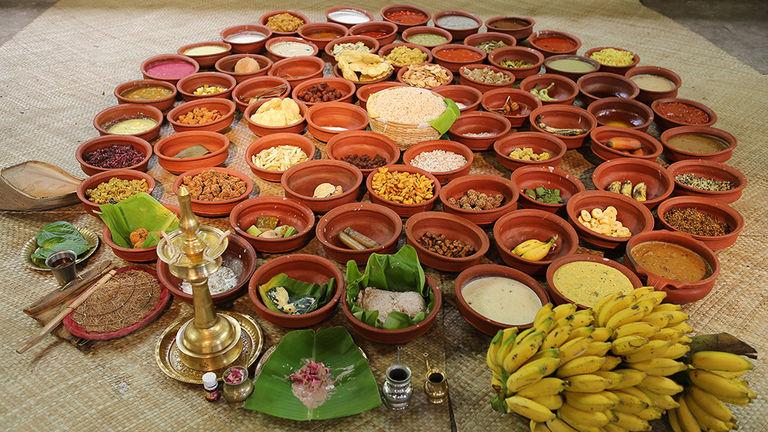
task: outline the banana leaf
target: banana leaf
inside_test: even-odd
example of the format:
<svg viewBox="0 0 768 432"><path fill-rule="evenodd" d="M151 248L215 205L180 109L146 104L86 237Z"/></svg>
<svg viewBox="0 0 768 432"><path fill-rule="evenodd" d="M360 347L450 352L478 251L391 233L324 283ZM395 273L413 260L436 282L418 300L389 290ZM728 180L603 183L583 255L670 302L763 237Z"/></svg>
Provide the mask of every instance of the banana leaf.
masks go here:
<svg viewBox="0 0 768 432"><path fill-rule="evenodd" d="M361 273L356 263L351 260L347 262L346 277L347 284L346 301L353 315L362 322L375 327L387 329L399 329L409 327L423 321L434 306L435 299L432 292L426 284L426 278L422 267L419 262L416 250L411 245L405 245L397 253L389 255L373 253L369 258L365 268L365 272ZM358 294L367 287L371 287L385 290L402 292L413 291L420 293L427 301L427 310L417 314L412 318L405 313L394 311L388 314L386 321L382 324L378 319L379 311L363 309L357 302Z"/></svg>
<svg viewBox="0 0 768 432"><path fill-rule="evenodd" d="M144 192L132 196L115 204L100 204L100 217L109 229L113 240L118 246L133 248L130 238L130 233L138 228L146 228L150 234L140 247L149 248L157 245L161 237L161 232L170 232L178 229L179 219L175 214L161 204L154 198Z"/></svg>
<svg viewBox="0 0 768 432"><path fill-rule="evenodd" d="M286 289L289 297L288 302L297 306L297 312L303 314L309 313L325 305L330 299L333 293L335 281L333 277L325 284L320 284L308 283L290 278L285 273L281 273L271 278L267 283L259 285L259 294L266 307L278 313L283 313L266 293L274 287L282 287ZM304 299L313 299L311 305L301 306L305 303Z"/></svg>
<svg viewBox="0 0 768 432"><path fill-rule="evenodd" d="M347 331L342 327L333 327L316 331L310 329L291 331L284 336L275 350L263 366L261 372L254 381L254 391L245 402L244 408L282 418L301 421L330 419L355 415L380 406L381 401L377 384L366 359ZM323 363L331 369L334 377L344 374L342 378L335 382L335 388L323 404L313 409L307 408L292 392L292 385L287 376L300 369L308 359Z"/></svg>
<svg viewBox="0 0 768 432"><path fill-rule="evenodd" d="M35 239L38 247L31 256L32 260L41 265L49 256L56 252L67 250L71 250L78 256L89 250L90 246L80 232L70 223L63 221L57 221L44 226L36 235Z"/></svg>

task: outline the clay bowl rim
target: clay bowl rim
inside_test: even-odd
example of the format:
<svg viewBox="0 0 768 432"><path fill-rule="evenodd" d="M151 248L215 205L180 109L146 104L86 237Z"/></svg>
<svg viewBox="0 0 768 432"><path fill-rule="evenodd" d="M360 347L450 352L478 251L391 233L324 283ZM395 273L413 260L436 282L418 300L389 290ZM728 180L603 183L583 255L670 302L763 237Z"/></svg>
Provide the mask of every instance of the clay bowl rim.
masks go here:
<svg viewBox="0 0 768 432"><path fill-rule="evenodd" d="M472 43L477 39L483 37L489 37L493 40L501 40L508 44L504 47L500 47L495 49L508 47L512 47L517 46L517 38L511 35L506 33L502 33L494 31L487 31L480 33L480 32L469 35L463 40L463 44L476 47L478 46Z"/></svg>
<svg viewBox="0 0 768 432"><path fill-rule="evenodd" d="M377 204L369 202L352 202L338 206L323 215L319 220L315 229L316 237L323 247L338 253L379 253L391 245L395 245L401 236L403 227L402 218L393 210L381 204ZM390 220L397 228L390 238L378 247L361 251L355 251L351 249L339 247L332 243L325 235L323 229L335 218L350 211L364 210L363 209L371 211Z"/></svg>
<svg viewBox="0 0 768 432"><path fill-rule="evenodd" d="M602 163L595 168L591 177L596 190L606 191L605 187L601 187L597 179L607 170L615 166L619 166L624 167L623 172L632 172L636 167L640 166L655 170L659 175L659 181L663 187L663 192L658 196L640 203L649 207L655 206L670 197L674 189L675 185L674 179L666 169L654 161L645 159L633 158L617 158Z"/></svg>
<svg viewBox="0 0 768 432"><path fill-rule="evenodd" d="M455 135L462 139L475 140L491 140L495 141L510 133L512 128L511 124L507 118L499 114L486 111L474 111L470 112L463 112L448 131L449 135ZM467 137L463 135L452 131L456 124L464 118L464 121L468 121L467 119L475 118L476 117L494 118L493 119L501 122L504 126L502 131L492 136L482 137Z"/></svg>
<svg viewBox="0 0 768 432"><path fill-rule="evenodd" d="M652 213L647 207L631 198L626 197L622 195L604 191L592 190L587 190L579 193L583 197L589 195L598 196L605 199L605 207L614 205L609 200L619 200L630 204L643 214L644 228L639 232L633 232L630 237L612 237L598 233L582 225L578 220L578 214L572 201L579 201L573 199L575 195L565 204L568 218L577 231L594 237L604 242L608 242L612 244L618 244L625 243L634 236L640 233L653 230L654 224L654 218Z"/></svg>
<svg viewBox="0 0 768 432"><path fill-rule="evenodd" d="M406 29L418 26L426 26L431 18L431 14L426 10L418 6L407 4L393 4L382 7L379 13L383 20L387 22L390 22L398 26L398 33L401 26ZM426 16L426 20L414 24L404 23L390 19L387 15L388 12L397 11L400 10L409 10L418 12Z"/></svg>
<svg viewBox="0 0 768 432"><path fill-rule="evenodd" d="M534 70L538 72L546 59L543 54L537 50L523 46L511 46L498 48L489 53L487 57L489 63L501 69L512 71L513 73L518 72L524 72ZM496 57L501 57L508 53L519 53L524 52L533 55L537 58L537 62L531 66L518 68L503 67Z"/></svg>
<svg viewBox="0 0 768 432"><path fill-rule="evenodd" d="M531 173L549 173L565 180L576 187L577 191L572 194L571 198L577 194L586 191L586 188L579 178L560 168L546 165L527 165L516 169L510 174L510 179L517 187L520 198L527 203L544 208L557 209L564 208L570 200L564 202L559 204L541 202L532 199L525 194L521 192L522 186L518 184L518 177Z"/></svg>
<svg viewBox="0 0 768 432"><path fill-rule="evenodd" d="M361 13L366 16L369 20L358 24L363 24L371 22L375 19L374 15L369 11L361 7L353 6L335 6L325 10L325 16L328 23L333 23L345 26L353 26L357 24L348 23L344 23L337 21L330 17L330 13L336 12L344 9L354 10Z"/></svg>
<svg viewBox="0 0 768 432"><path fill-rule="evenodd" d="M675 84L675 88L667 91L658 91L641 89L641 92L645 92L654 95L660 95L674 92L676 93L682 85L682 78L677 73L670 69L658 66L653 66L646 65L642 66L637 66L627 71L625 77L631 80L631 77L644 74L658 75L668 79Z"/></svg>
<svg viewBox="0 0 768 432"><path fill-rule="evenodd" d="M223 41L234 47L236 46L240 46L264 43L273 36L273 31L265 25L261 24L241 24L228 27L219 32L219 35ZM232 34L236 34L243 31L256 31L265 35L265 38L256 42L234 43L226 41L227 37L231 36ZM232 30L240 30L235 32L230 34Z"/></svg>
<svg viewBox="0 0 768 432"><path fill-rule="evenodd" d="M94 117L92 124L97 131L102 135L133 136L140 137L146 135L156 135L159 131L165 118L164 113L152 105L142 104L117 104L104 109L98 113ZM156 121L156 125L149 129L138 133L130 134L111 134L103 127L105 123L104 124L101 118L117 110L127 110L132 111L136 114L142 114L147 111L151 114L150 118ZM126 116L126 119L133 117Z"/></svg>
<svg viewBox="0 0 768 432"><path fill-rule="evenodd" d="M384 36L380 38L373 38L377 40L382 40L394 36L398 33L398 29L397 24L389 21L379 20L374 19L367 22L356 24L349 28L348 35L359 35L354 31L358 31L366 26L370 25L374 25L385 26L391 30ZM368 31L367 29L363 31Z"/></svg>
<svg viewBox="0 0 768 432"><path fill-rule="evenodd" d="M281 99L292 99L299 106L301 118L295 122L291 124L283 126L273 126L261 125L251 120L251 116L261 107L262 103L257 103L249 104L243 114L242 119L245 120L247 125L251 125L271 131L278 131L276 133L280 133L287 128L294 127L306 122L307 118L307 113L308 107L302 102L287 96ZM266 100L276 99L274 97ZM262 138L267 135L258 137Z"/></svg>
<svg viewBox="0 0 768 432"><path fill-rule="evenodd" d="M467 175L458 177L452 180L441 189L439 197L444 207L450 208L455 214L460 215L466 214L471 215L481 215L499 212L503 212L504 215L509 214L512 207L517 205L520 193L518 188L512 181L500 176L484 174L476 174L472 175ZM488 182L501 184L509 188L512 192L512 197L504 197L507 201L497 208L486 210L469 210L458 207L450 203L448 193L450 187L459 187L459 185L473 180L484 180ZM460 187L459 191L465 191L469 188Z"/></svg>
<svg viewBox="0 0 768 432"><path fill-rule="evenodd" d="M484 25L484 21L476 15L470 12L458 9L446 9L433 14L432 20L435 27L451 32L451 30L462 33L465 32L470 32L470 34L474 34L478 32L480 28ZM451 29L441 26L438 22L440 18L446 17L447 16L461 16L473 19L477 25L471 28Z"/></svg>
<svg viewBox="0 0 768 432"><path fill-rule="evenodd" d="M710 108L702 103L693 100L682 98L675 97L671 98L667 98L657 99L652 102L650 106L656 116L660 117L669 123L674 125L671 129L675 127L712 127L718 120L717 114ZM674 102L681 103L704 111L709 117L708 123L700 124L695 124L683 123L677 120L674 120L662 114L658 110L658 105L665 103L671 103Z"/></svg>
<svg viewBox="0 0 768 432"><path fill-rule="evenodd" d="M598 145L604 151L617 155L617 158L623 158L646 159L654 161L660 156L664 149L662 143L657 139L648 133L636 129L608 126L597 126L590 131L590 135L591 145ZM633 136L637 138L641 138L651 143L654 148L652 153L640 156L632 155L628 155L605 145L602 141L597 139L597 135L602 132L613 132Z"/></svg>
<svg viewBox="0 0 768 432"><path fill-rule="evenodd" d="M534 110L539 107L543 106L542 102L535 96L518 88L507 87L503 88L498 88L484 92L481 101L481 105L485 111L497 113L497 112L490 109L486 103L489 96L493 96L504 93L519 95L534 101L535 106ZM519 119L528 119L530 114L521 115L504 115L504 117Z"/></svg>
<svg viewBox="0 0 768 432"><path fill-rule="evenodd" d="M223 96L232 91L237 84L235 78L231 75L221 72L215 72L208 71L204 72L200 72L188 75L178 81L176 85L179 93L184 97L195 98L223 98ZM204 77L219 78L228 82L228 86L224 91L209 95L196 95L185 90L184 85L190 80L194 78L201 78Z"/></svg>
<svg viewBox="0 0 768 432"><path fill-rule="evenodd" d="M438 197L441 186L439 180L432 174L426 171L410 165L400 164L388 164L375 169L366 177L366 188L371 196L372 195L389 206L405 209L411 209L424 207L428 207L434 204ZM387 168L391 172L405 172L418 173L423 175L433 182L433 195L430 199L420 203L410 204L399 203L385 199L373 190L372 185L372 179L376 172L382 168Z"/></svg>
<svg viewBox="0 0 768 432"><path fill-rule="evenodd" d="M326 22L322 22L306 23L302 25L297 29L296 33L299 37L304 39L317 45L317 43L329 43L334 40L349 35L349 30L346 26L336 22L329 20ZM339 31L340 35L332 39L322 39L307 37L306 33L309 28L310 34L312 30L315 30L315 26L332 28ZM312 28L307 26L313 26Z"/></svg>
<svg viewBox="0 0 768 432"><path fill-rule="evenodd" d="M556 83L558 82L565 85L570 91L565 99L558 99L548 102L552 104L568 104L568 101L573 99L578 95L579 91L578 87L575 82L571 79L562 75L547 73L539 73L525 78L520 82L519 89L525 91L529 91L537 86L537 82L532 88L526 88L530 83L544 79L550 80Z"/></svg>
<svg viewBox="0 0 768 432"><path fill-rule="evenodd" d="M385 135L373 131L361 130L359 131L346 131L335 135L327 142L326 151L329 159L343 161L334 154L333 150L340 146L349 145L357 145L353 140L348 143L342 141L350 137L355 137L364 136L378 140L382 147L386 147L391 150L390 155L394 155L394 157L390 156L385 165L392 165L397 163L401 155L401 151L398 145L391 139ZM371 168L369 169L360 169L366 177L371 172L378 168ZM339 145L339 141L343 142Z"/></svg>
<svg viewBox="0 0 768 432"><path fill-rule="evenodd" d="M287 132L277 132L259 137L248 145L245 150L244 157L245 161L248 166L258 177L271 182L276 182L272 180L267 180L267 177L274 177L281 176L289 170L281 171L276 171L268 170L258 167L253 163L252 158L258 152L254 151L263 144L263 140L274 140L288 138L303 141L312 149L312 154L307 154L308 160L299 164L313 160L317 150L314 142L310 139L303 135ZM277 143L265 147L261 150L281 145L282 144ZM293 144L285 144L290 145L300 146Z"/></svg>
<svg viewBox="0 0 768 432"><path fill-rule="evenodd" d="M583 55L573 54L557 54L549 57L545 59L543 65L547 71L546 73L551 74L550 70L563 74L585 75L590 73L599 72L602 66L599 62ZM563 60L566 59L578 59L578 60L591 65L595 68L593 71L581 73L577 72L569 72L557 69L550 66L547 64L553 61L559 60Z"/></svg>
<svg viewBox="0 0 768 432"><path fill-rule="evenodd" d="M364 177L360 169L349 163L340 160L328 159L307 160L306 162L294 165L284 172L280 179L280 183L284 190L288 191L306 201L320 203L339 200L359 193ZM316 198L312 196L303 195L289 186L288 179L299 171L316 166L323 166L328 165L329 170L347 169L346 170L353 173L355 179L355 183L353 187L346 190L339 194L324 198ZM307 173L299 173L301 177Z"/></svg>
<svg viewBox="0 0 768 432"><path fill-rule="evenodd" d="M567 151L567 146L561 139L556 136L543 132L529 131L527 132L517 132L506 137L496 140L493 146L496 156L514 163L521 163L526 166L548 166L554 161L560 161ZM507 154L501 153L501 147L511 140L521 138L531 138L534 137L539 137L549 142L558 147L558 152L546 160L536 161L525 161L512 158Z"/></svg>
<svg viewBox="0 0 768 432"><path fill-rule="evenodd" d="M304 21L302 25L307 24L312 22L306 15L301 12L293 10L273 10L263 13L258 19L258 23L262 25L267 26L267 22L269 17L282 13L287 13L291 15ZM298 28L297 30L290 32L281 32L273 31L273 35L283 36L287 36L297 34Z"/></svg>
<svg viewBox="0 0 768 432"><path fill-rule="evenodd" d="M624 51L633 54L633 60L631 64L622 66L615 66L600 64L602 69L604 67L608 69L622 70L626 73L629 69L636 67L640 61L640 56L634 51L624 48L617 47L613 46L599 46L588 49L583 56L591 59L591 54L592 54L601 50L609 48L614 49L618 51Z"/></svg>
<svg viewBox="0 0 768 432"><path fill-rule="evenodd" d="M670 198L660 204L657 210L658 219L665 229L671 231L685 234L696 240L701 241L707 244L707 242L730 239L739 236L745 226L745 222L743 216L735 209L731 206L720 201L710 197L694 196L679 196ZM708 236L688 233L674 228L666 221L665 217L666 213L675 208L690 206L698 207L707 207L716 209L720 212L726 213L731 218L737 222L735 227L728 224L732 230L730 232L720 236ZM703 209L702 212L712 215L713 213Z"/></svg>
<svg viewBox="0 0 768 432"><path fill-rule="evenodd" d="M147 79L162 81L171 81L175 82L184 77L178 78L162 78L151 75L148 71L149 66L160 62L173 60L182 61L189 63L196 69L191 73L197 73L200 69L199 63L193 58L185 55L175 54L161 54L150 57L141 63L140 68L142 75L147 77Z"/></svg>
<svg viewBox="0 0 768 432"><path fill-rule="evenodd" d="M523 31L532 30L536 23L535 19L533 17L525 16L512 16L514 15L506 16L498 15L486 19L484 23L487 29L492 32L502 33L502 29L493 25L495 22L506 19L511 19L521 21L525 21L529 23L529 25L513 30L516 31Z"/></svg>
<svg viewBox="0 0 768 432"><path fill-rule="evenodd" d="M552 111L562 111L579 116L586 119L590 124L590 126L584 134L564 137L571 141L582 139L590 135L590 134L597 126L597 121L595 117L585 109L573 105L555 104L548 105L543 105L530 112L529 117L532 128L532 131L536 131L544 133L548 133L536 124L535 119L543 113L546 113ZM559 138L561 136L555 135Z"/></svg>
<svg viewBox="0 0 768 432"><path fill-rule="evenodd" d="M573 34L561 30L547 29L543 30L539 30L531 34L528 39L528 43L535 49L545 53L554 55L567 54L567 52L553 51L545 49L536 45L537 40L544 37L557 37L567 39L569 39L575 43L575 47L573 49L573 53L577 52L582 46L582 40Z"/></svg>
<svg viewBox="0 0 768 432"><path fill-rule="evenodd" d="M426 60L422 63L430 63L434 60L430 48L408 42L396 41L382 46L381 46L377 52L378 55L384 58L395 48L399 46L404 46L408 48L417 49L421 51L427 55ZM392 66L399 71L399 69L406 67L410 65L398 66L393 64Z"/></svg>
<svg viewBox="0 0 768 432"><path fill-rule="evenodd" d="M305 80L312 79L311 77L319 72L322 74L325 63L320 57L306 55L308 56L298 56L283 58L274 62L267 74L268 77L284 79L288 84L288 95L290 95L294 85L290 82L302 82ZM299 62L300 61L308 61L317 64L318 66L322 65L319 70L307 75L297 76L293 76L289 79L275 74L280 68L295 62Z"/></svg>
<svg viewBox="0 0 768 432"><path fill-rule="evenodd" d="M364 118L365 122L361 128L352 130L364 130L367 128L369 121L367 111L357 105L347 102L332 101L313 104L306 109L305 118L309 127L311 127L325 133L332 134L339 134L335 131L326 129L326 127L318 125L313 119L314 116L319 114L318 112L325 109L338 109L345 110L349 113L356 113Z"/></svg>
<svg viewBox="0 0 768 432"><path fill-rule="evenodd" d="M435 260L442 261L447 264L464 264L479 260L488 253L490 246L490 239L484 230L474 223L458 215L443 212L433 211L424 211L413 215L408 218L405 224L405 232L407 243L414 247L418 253L423 253ZM447 257L427 249L422 246L414 235L413 230L413 225L423 220L428 223L437 219L451 221L459 224L466 230L473 232L480 240L480 244L475 253L469 256L457 258Z"/></svg>
<svg viewBox="0 0 768 432"><path fill-rule="evenodd" d="M746 188L748 181L745 175L736 168L721 162L702 159L686 159L672 163L666 168L674 180L675 186L690 192L696 193L702 195L710 195L713 197L718 197L730 194L740 193ZM724 172L736 178L738 182L737 186L729 190L723 191L713 191L698 189L679 182L675 179L675 175L684 174L683 170L689 167L695 167L697 166L708 167L715 170Z"/></svg>
<svg viewBox="0 0 768 432"><path fill-rule="evenodd" d="M556 260L563 257L575 254L579 247L579 237L577 232L569 222L557 214L544 210L528 208L515 210L507 213L498 219L493 225L492 231L497 248L501 249L508 245L503 244L499 240L501 237L501 228L497 228L501 223L505 223L508 219L513 219L523 216L537 216L542 219L546 219L559 227L566 232L573 244L571 248L564 252L562 256L549 259L544 259L537 261L526 260L510 251L516 246L508 247L509 251L505 253L517 262L530 266L536 266L547 267ZM514 229L522 225L517 225L511 229Z"/></svg>
<svg viewBox="0 0 768 432"><path fill-rule="evenodd" d="M327 77L312 78L302 82L293 87L291 94L291 98L299 102L298 95L300 90L305 90L313 85L332 82L346 87L346 90L341 98L329 102L344 102L344 100L351 100L356 94L357 89L354 83L348 80L341 78L331 76ZM302 101L308 108L321 103L328 103L326 102L306 102Z"/></svg>
<svg viewBox="0 0 768 432"><path fill-rule="evenodd" d="M136 136L130 135L103 135L85 141L78 146L75 153L76 160L82 166L96 172L103 172L117 169L136 170L143 165L146 166L153 154L153 147L145 140ZM102 143L106 141L116 141L111 145L127 144L134 148L140 147L145 156L139 163L120 168L107 168L95 166L90 164L84 160L84 155L89 152L92 146Z"/></svg>
<svg viewBox="0 0 768 432"><path fill-rule="evenodd" d="M130 176L137 180L142 179L146 181L148 185L148 189L146 192L150 197L156 185L156 181L148 174L142 171L123 169L113 169L111 170L102 172L92 175L81 182L77 189L76 194L82 203L90 207L98 209L100 205L92 201L86 197L86 190L96 187L100 184L109 181L112 177L126 176Z"/></svg>
<svg viewBox="0 0 768 432"><path fill-rule="evenodd" d="M439 94L444 97L449 97L440 92L445 91L456 90L470 93L474 96L477 97L477 101L471 105L467 105L464 109L460 109L460 112L471 111L477 110L477 109L481 104L484 94L483 92L476 88L471 86L459 84L451 84L435 87L432 91Z"/></svg>
<svg viewBox="0 0 768 432"><path fill-rule="evenodd" d="M289 59L299 57L314 57L318 55L319 51L317 45L307 40L297 36L286 35L282 36L279 36L268 39L265 45L265 50L279 60ZM276 53L271 50L271 46L280 42L293 42L302 43L312 48L312 53L300 56L292 56L286 57ZM296 33L294 32L290 34Z"/></svg>
<svg viewBox="0 0 768 432"><path fill-rule="evenodd" d="M459 142L451 140L429 140L419 142L411 146L402 153L403 165L415 166L410 163L415 157L424 152L422 149L434 145L440 145L440 150L449 151L464 156L467 162L459 168L448 171L432 173L435 177L440 176L449 176L458 174L470 168L474 159L474 153L465 145Z"/></svg>
<svg viewBox="0 0 768 432"><path fill-rule="evenodd" d="M142 104L146 105L153 104L157 104L170 101L176 99L178 91L175 85L167 81L162 81L155 79L141 79L124 82L116 86L113 93L119 103L128 104ZM153 86L159 86L171 90L172 94L163 98L153 100L147 99L128 99L121 95L130 90L146 87L151 87ZM190 75L194 75L196 72Z"/></svg>
<svg viewBox="0 0 768 432"><path fill-rule="evenodd" d="M608 109L610 106L625 105L632 105L645 113L646 120L640 125L628 128L643 131L647 129L653 121L655 117L653 110L647 105L634 99L629 99L617 97L608 97L592 101L586 108L589 112L593 114L598 122L598 126L608 126L600 122L596 112L600 108L604 108Z"/></svg>
<svg viewBox="0 0 768 432"><path fill-rule="evenodd" d="M237 204L231 211L229 215L229 223L231 228L240 236L247 240L255 240L261 242L277 244L297 238L310 233L314 228L316 218L311 209L304 204L291 198L275 196L256 196L258 197L249 198ZM239 226L239 216L245 209L262 204L271 204L273 203L279 203L287 205L299 211L305 216L307 223L306 228L287 238L263 238L253 236Z"/></svg>
<svg viewBox="0 0 768 432"><path fill-rule="evenodd" d="M369 53L375 54L379 51L380 45L377 39L368 36L358 35L347 35L332 40L327 43L323 50L326 55L330 58L334 59L333 48L336 44L345 43L351 43L362 42L370 49Z"/></svg>
<svg viewBox="0 0 768 432"><path fill-rule="evenodd" d="M184 172L178 176L171 186L173 193L177 195L184 178L200 174L207 171L215 171L232 176L238 177L246 183L246 191L238 197L225 200L209 201L195 199L190 197L192 203L204 205L216 205L236 203L248 198L249 195L253 192L254 184L250 177L245 174L231 168L221 167L202 167L189 170Z"/></svg>
<svg viewBox="0 0 768 432"><path fill-rule="evenodd" d="M235 73L233 67L232 71L227 71L223 69L222 64L227 61L237 58L238 60L244 58L252 58L258 62L261 68L256 73L264 72L264 74L268 73L274 63L272 60L265 56L260 54L244 53L239 53L237 54L231 54L216 61L214 67L217 72L229 75L233 77L244 77L254 75L252 78L253 78L265 75L255 75L253 73ZM236 83L235 87L239 84L245 80ZM261 66L262 62L266 63L263 67ZM231 90L234 91L234 86Z"/></svg>
<svg viewBox="0 0 768 432"><path fill-rule="evenodd" d="M516 78L513 72L509 70L502 69L495 66L481 63L463 64L459 69L459 75L464 79L478 85L494 87L494 89L505 88L512 86ZM471 69L489 69L493 71L501 73L511 79L510 82L503 84L493 84L477 81L467 76L465 72Z"/></svg>
<svg viewBox="0 0 768 432"><path fill-rule="evenodd" d="M173 127L191 128L195 129L198 128L209 127L216 123L226 121L231 125L237 107L234 101L228 99L216 97L209 97L185 102L176 106L166 114L168 121ZM175 118L183 112L186 113L199 106L213 103L211 102L222 103L228 107L228 110L222 114L221 118L204 124L194 125L186 125L178 122Z"/></svg>
<svg viewBox="0 0 768 432"><path fill-rule="evenodd" d="M229 139L226 135L217 132L198 130L178 132L173 134L163 137L155 143L154 148L155 154L159 160L168 161L174 161L179 159L171 156L168 156L161 152L162 148L169 143L177 139L192 135L199 136L204 136L218 140L222 137L226 144L221 148L202 156L182 159L182 161L189 162L197 162L217 157L224 153L228 152L231 143Z"/></svg>
<svg viewBox="0 0 768 432"><path fill-rule="evenodd" d="M666 151L677 153L686 156L686 159L708 159L730 153L732 153L739 143L733 134L725 130L708 126L680 126L668 129L662 133L659 140ZM728 147L718 152L704 155L681 150L671 146L668 143L669 137L687 133L696 133L714 136L721 139L729 144Z"/></svg>
<svg viewBox="0 0 768 432"><path fill-rule="evenodd" d="M626 99L636 99L640 92L639 87L629 79L622 75L609 72L605 72L597 71L598 72L593 72L583 75L576 81L579 92L587 97L590 101L604 99L590 93L584 89L584 82L588 81L595 78L606 78L615 79L629 85L632 91Z"/></svg>

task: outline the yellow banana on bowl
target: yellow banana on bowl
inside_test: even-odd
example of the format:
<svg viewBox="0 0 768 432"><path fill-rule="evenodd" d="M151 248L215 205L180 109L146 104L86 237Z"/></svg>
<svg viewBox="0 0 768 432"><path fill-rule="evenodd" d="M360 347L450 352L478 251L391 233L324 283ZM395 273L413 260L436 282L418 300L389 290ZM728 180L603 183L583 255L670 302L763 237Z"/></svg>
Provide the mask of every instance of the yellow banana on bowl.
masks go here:
<svg viewBox="0 0 768 432"><path fill-rule="evenodd" d="M545 258L554 247L558 237L556 234L549 241L545 242L535 239L529 239L517 245L511 252L516 255L528 261L539 261Z"/></svg>

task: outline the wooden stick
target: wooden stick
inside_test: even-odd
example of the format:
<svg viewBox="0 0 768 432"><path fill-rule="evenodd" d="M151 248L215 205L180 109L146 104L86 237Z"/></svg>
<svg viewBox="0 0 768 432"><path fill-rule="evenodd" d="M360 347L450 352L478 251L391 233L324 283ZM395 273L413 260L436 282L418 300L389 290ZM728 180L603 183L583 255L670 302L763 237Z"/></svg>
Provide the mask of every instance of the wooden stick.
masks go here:
<svg viewBox="0 0 768 432"><path fill-rule="evenodd" d="M115 275L117 270L113 269L108 273L103 276L94 284L76 298L55 317L45 325L37 335L31 338L23 345L15 351L20 354L23 353L33 346L40 342L49 332L58 326L65 317L79 306L91 295Z"/></svg>
<svg viewBox="0 0 768 432"><path fill-rule="evenodd" d="M25 308L24 311L27 315L34 316L44 311L64 304L69 300L78 295L105 273L113 268L114 264L110 261L103 261L98 263L78 276L79 277L64 286L56 289Z"/></svg>

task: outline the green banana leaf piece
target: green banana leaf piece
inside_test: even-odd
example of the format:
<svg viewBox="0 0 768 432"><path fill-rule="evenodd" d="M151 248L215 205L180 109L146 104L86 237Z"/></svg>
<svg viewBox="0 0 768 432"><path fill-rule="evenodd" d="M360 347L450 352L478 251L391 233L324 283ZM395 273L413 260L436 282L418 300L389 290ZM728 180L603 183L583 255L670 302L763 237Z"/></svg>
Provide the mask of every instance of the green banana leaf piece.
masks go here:
<svg viewBox="0 0 768 432"><path fill-rule="evenodd" d="M448 98L443 98L446 105L446 110L439 116L428 123L441 134L445 134L450 128L460 115L460 110L454 101Z"/></svg>
<svg viewBox="0 0 768 432"><path fill-rule="evenodd" d="M300 300L309 298L316 300L308 307L296 307L303 314L309 313L325 305L330 299L334 291L335 278L330 278L326 284L320 284L308 283L291 278L284 273L281 273L271 278L268 282L259 286L259 294L266 307L278 313L283 313L266 293L272 288L281 286L285 288L289 296L289 303L295 303Z"/></svg>
<svg viewBox="0 0 768 432"><path fill-rule="evenodd" d="M397 253L389 255L373 253L369 258L365 268L365 272L361 273L356 263L351 260L347 262L346 277L347 284L346 301L353 315L362 322L375 327L387 329L399 329L409 327L423 321L434 306L435 299L432 292L426 284L426 278L422 267L419 262L416 250L411 245L405 245ZM378 311L364 309L356 302L359 292L367 287L372 287L385 290L402 292L411 291L419 292L427 300L427 311L419 313L412 318L401 312L391 312L383 324L378 321Z"/></svg>
<svg viewBox="0 0 768 432"><path fill-rule="evenodd" d="M290 331L284 336L275 350L266 362L254 382L254 391L245 402L244 408L277 417L298 421L330 419L355 415L380 406L381 401L377 384L366 359L347 331L342 327L333 327L315 331L310 329ZM331 369L334 377L338 377L342 372L351 371L335 382L335 388L323 404L313 409L307 408L292 392L291 383L288 376L302 367L308 359L323 363Z"/></svg>
<svg viewBox="0 0 768 432"><path fill-rule="evenodd" d="M57 221L44 226L36 235L35 239L38 247L31 256L32 260L40 265L53 253L65 250L71 250L78 256L90 249L90 246L80 232L70 223L63 221Z"/></svg>
<svg viewBox="0 0 768 432"><path fill-rule="evenodd" d="M154 198L144 192L132 196L115 204L100 204L100 217L109 229L113 240L118 246L129 248L134 247L130 241L130 233L138 228L144 228L151 232L141 247L148 248L156 246L162 236L161 232L172 232L178 228L179 220L177 216Z"/></svg>

